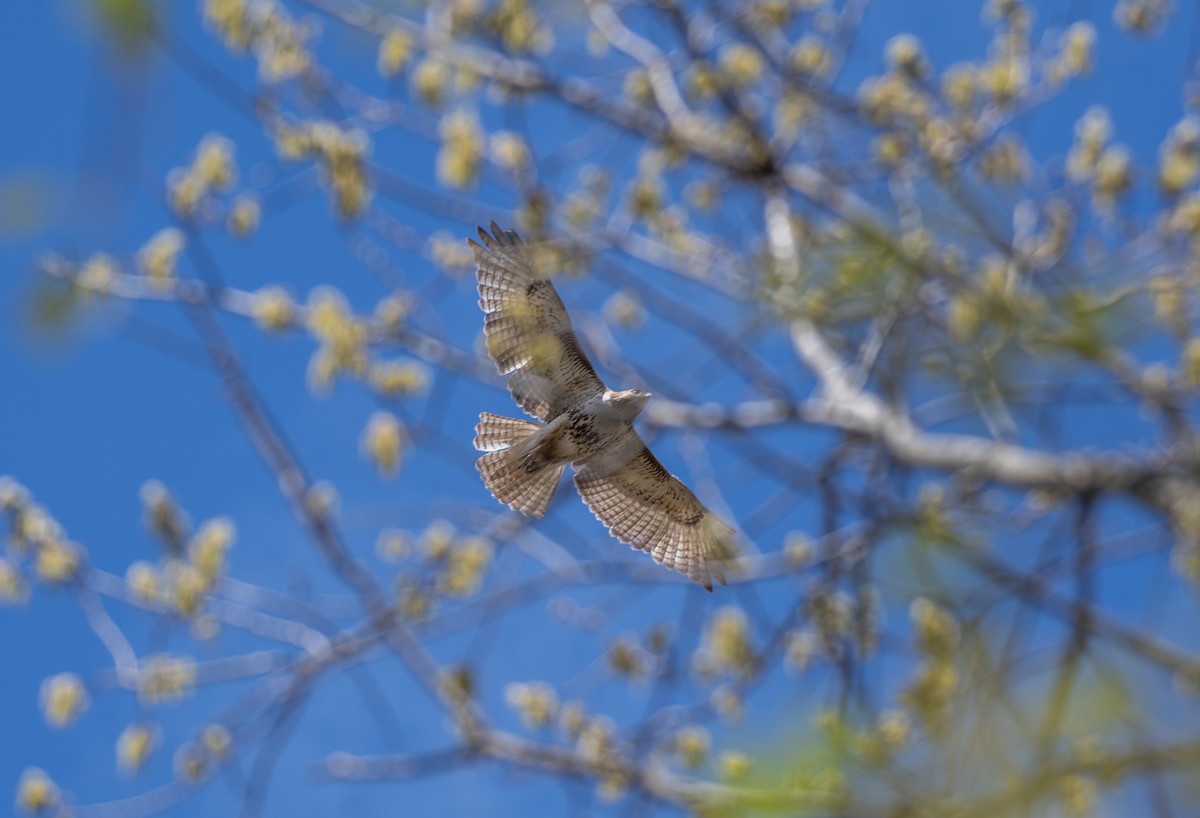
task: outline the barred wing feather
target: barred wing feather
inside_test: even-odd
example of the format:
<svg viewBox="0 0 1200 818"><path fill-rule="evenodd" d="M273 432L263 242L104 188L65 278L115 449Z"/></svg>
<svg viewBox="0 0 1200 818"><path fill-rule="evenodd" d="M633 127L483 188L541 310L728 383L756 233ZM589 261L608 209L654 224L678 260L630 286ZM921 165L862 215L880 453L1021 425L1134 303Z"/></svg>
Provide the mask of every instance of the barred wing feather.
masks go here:
<svg viewBox="0 0 1200 818"><path fill-rule="evenodd" d="M725 584L724 566L737 552L732 529L703 505L685 485L662 466L631 427L613 446L611 452L578 465L575 480L578 491L594 515L621 541L650 554L659 564L682 573L711 591L713 579Z"/></svg>
<svg viewBox="0 0 1200 818"><path fill-rule="evenodd" d="M531 415L547 423L567 409L604 390L604 386L580 347L565 307L547 276L535 270L526 246L515 231L501 229L493 221L490 233L481 227L478 232L482 244L468 239L475 257L480 305L485 314L484 328L488 351L500 373L509 376L508 385L515 400Z"/></svg>

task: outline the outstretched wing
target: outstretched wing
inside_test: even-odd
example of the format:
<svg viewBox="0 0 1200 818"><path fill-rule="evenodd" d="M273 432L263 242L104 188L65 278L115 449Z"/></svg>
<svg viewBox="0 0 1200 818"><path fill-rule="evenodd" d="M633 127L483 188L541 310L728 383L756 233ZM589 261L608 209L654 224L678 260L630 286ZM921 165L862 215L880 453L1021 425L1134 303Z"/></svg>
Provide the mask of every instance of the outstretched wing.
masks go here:
<svg viewBox="0 0 1200 818"><path fill-rule="evenodd" d="M545 422L551 421L566 409L579 404L605 388L578 343L565 307L547 276L536 271L525 245L515 231L503 230L492 221L490 234L481 227L477 229L483 245L467 239L474 251L481 308L485 314L484 330L488 350L500 373L509 375L508 386L515 400L531 415Z"/></svg>
<svg viewBox="0 0 1200 818"><path fill-rule="evenodd" d="M574 484L592 512L620 540L650 554L656 561L689 577L711 591L713 578L725 584L724 566L737 552L733 530L702 504L680 480L668 472L654 456L637 433L630 427L602 453L577 466Z"/></svg>

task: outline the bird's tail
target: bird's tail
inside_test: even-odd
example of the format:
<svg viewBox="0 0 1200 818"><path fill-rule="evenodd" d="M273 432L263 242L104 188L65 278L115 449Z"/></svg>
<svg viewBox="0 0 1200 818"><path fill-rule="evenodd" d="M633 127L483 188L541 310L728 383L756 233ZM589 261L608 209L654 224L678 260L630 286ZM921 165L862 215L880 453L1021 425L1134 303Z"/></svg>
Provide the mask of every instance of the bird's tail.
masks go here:
<svg viewBox="0 0 1200 818"><path fill-rule="evenodd" d="M543 427L538 423L481 413L474 442L475 448L487 452L477 460L477 467L489 491L500 501L519 511L539 518L545 515L566 464L539 463L518 445Z"/></svg>

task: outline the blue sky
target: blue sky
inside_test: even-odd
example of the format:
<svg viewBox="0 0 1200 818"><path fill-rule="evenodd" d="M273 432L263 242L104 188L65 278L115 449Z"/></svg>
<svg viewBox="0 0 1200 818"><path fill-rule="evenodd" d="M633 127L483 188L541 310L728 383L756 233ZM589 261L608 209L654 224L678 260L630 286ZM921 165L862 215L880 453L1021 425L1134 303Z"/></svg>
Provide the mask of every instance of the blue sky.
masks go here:
<svg viewBox="0 0 1200 818"><path fill-rule="evenodd" d="M259 128L157 51L132 60L116 58L74 1L5 3L0 11L0 70L7 123L0 135L0 474L13 474L88 550L91 564L120 575L134 559L155 559L157 547L142 529L139 488L152 477L168 485L196 522L227 514L239 527L232 568L238 579L300 594L343 591L325 571L230 411L218 378L193 362L201 351L182 312L172 305L111 305L52 337L31 328L34 253L49 248L77 258L100 250L126 259L171 217L162 201L162 179L212 130L235 141L245 185L274 190L282 174ZM358 436L375 403L361 388L342 385L327 399L312 399L304 383L311 342L297 334L275 341L234 319L224 322L254 382L314 478L337 481L348 543L385 578L387 569L372 556L380 526L421 529L433 514L471 502L488 514L498 512L474 474L470 435L479 409L516 414L504 391L438 375L427 395L404 408L414 417L438 420L447 437L439 451L418 460L423 477L381 482L359 455ZM341 675L315 692L279 763L265 813L394 815L400 797L418 813L491 814L537 804L567 814L590 797L589 791L491 767L402 785L312 786L308 766L331 751L380 752L446 746L441 713L393 660L373 656L369 674ZM218 711L238 684L202 691L180 707L160 709L164 747L138 780L115 775L113 739L138 713L130 694L95 691L90 711L69 731L47 729L37 707L38 686L49 675L73 669L91 683L110 662L68 594L39 588L26 608L0 610L0 648L9 668L0 677L0 800L27 765L42 766L84 803L126 797L168 780L173 747L190 736L188 727ZM1152 162L1161 137L1183 112L1180 90L1196 57L1191 12L1175 14L1173 26L1148 43L1114 35L1108 2L1035 3L1042 21L1094 20L1101 42L1099 71L1020 126L1040 162L1062 159L1078 115L1096 101L1109 106L1120 140L1145 164ZM247 243L216 235L203 238L228 281L244 290L284 281L301 298L317 283L336 284L358 309L369 309L384 291L355 258L353 235L330 220L325 197L311 194L281 212L267 212L262 233ZM535 604L522 613L436 643L439 659L481 655L481 645L503 645L480 662L492 710L515 726L500 702L504 679L566 678L595 709L633 718L648 706L648 692L611 685L594 690L585 669L596 648ZM898 30L919 32L937 66L979 55L987 41L976 3L877 1L868 14L849 81L880 69L883 43ZM648 594L642 589L609 588L570 595L580 607L617 604L606 631L640 630L657 619L697 626L721 600L682 588ZM775 740L771 722L803 723L825 689L818 674L764 691L754 717L720 735L753 744ZM469 350L481 324L469 276L455 282L418 319L425 328ZM328 22L320 42L323 63L378 95L388 88L374 73L374 43ZM175 37L218 66L241 88L253 87L253 63L229 57L202 29L195 7L173 5L168 24ZM137 648L166 643L204 658L247 648L249 641L232 632L205 646L112 605ZM373 160L432 186L434 147L394 132L377 140ZM560 508L545 526L548 535L596 549L617 548L579 507ZM659 372L684 339L652 331L618 339L636 367ZM174 815L226 814L241 797L236 775L211 783ZM472 223L395 204L389 211L417 227L467 235ZM439 276L421 257L392 252L390 269L419 291ZM776 551L788 526L813 524L813 508L801 503L783 523L762 533L759 550ZM568 306L592 306L609 291L604 284L581 281L562 290ZM1080 442L1112 443L1103 416L1085 416L1071 431ZM662 435L658 453L673 470L684 470L685 435ZM364 685L395 703L395 720L375 718L362 702ZM538 129L549 148L570 119L556 112ZM826 438L797 433L779 444L819 451ZM734 507L748 506L761 484L730 489ZM603 161L630 162L615 145ZM556 505L579 504L564 486ZM555 651L546 651L541 634L553 634ZM1132 592L1130 609L1141 609L1142 596ZM719 451L715 463L737 468ZM497 213L511 203L494 196ZM798 375L797 395L809 385Z"/></svg>

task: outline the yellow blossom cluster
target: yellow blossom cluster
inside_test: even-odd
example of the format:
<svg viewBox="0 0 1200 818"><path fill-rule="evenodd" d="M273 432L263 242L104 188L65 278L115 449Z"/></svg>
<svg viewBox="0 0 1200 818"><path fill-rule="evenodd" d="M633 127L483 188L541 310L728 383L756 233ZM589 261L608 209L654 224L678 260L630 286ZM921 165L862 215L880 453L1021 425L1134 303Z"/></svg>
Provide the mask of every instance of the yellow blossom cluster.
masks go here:
<svg viewBox="0 0 1200 818"><path fill-rule="evenodd" d="M387 562L396 562L408 557L412 550L411 536L406 532L393 529L386 529L381 531L376 543L376 553L379 558Z"/></svg>
<svg viewBox="0 0 1200 818"><path fill-rule="evenodd" d="M661 212L663 208L663 200L665 193L661 176L656 173L651 172L641 174L630 183L628 194L629 209L632 216L636 219L644 221L653 221Z"/></svg>
<svg viewBox="0 0 1200 818"><path fill-rule="evenodd" d="M56 728L62 728L71 725L87 708L90 702L90 698L79 676L73 673L63 673L45 679L40 687L39 698L44 718L49 725Z"/></svg>
<svg viewBox="0 0 1200 818"><path fill-rule="evenodd" d="M683 728L673 735L674 750L683 766L690 770L696 770L703 764L711 748L711 737L707 729L697 726Z"/></svg>
<svg viewBox="0 0 1200 818"><path fill-rule="evenodd" d="M404 425L391 412L379 411L371 415L362 435L360 445L364 456L374 463L381 476L395 476L399 471L402 454L408 435Z"/></svg>
<svg viewBox="0 0 1200 818"><path fill-rule="evenodd" d="M239 238L243 238L253 234L257 231L261 218L261 205L256 197L249 195L240 195L231 204L226 219L226 229L232 235Z"/></svg>
<svg viewBox="0 0 1200 818"><path fill-rule="evenodd" d="M929 74L929 63L919 39L912 34L900 34L891 38L885 46L885 59L892 70L903 74L917 81L923 79Z"/></svg>
<svg viewBox="0 0 1200 818"><path fill-rule="evenodd" d="M798 674L806 670L815 657L821 652L822 638L813 630L791 631L787 637L786 647L784 657L785 667L792 672Z"/></svg>
<svg viewBox="0 0 1200 818"><path fill-rule="evenodd" d="M585 165L580 172L578 186L567 196L562 208L563 216L570 227L576 230L587 229L600 219L604 209L609 190L609 175L595 165Z"/></svg>
<svg viewBox="0 0 1200 818"><path fill-rule="evenodd" d="M413 300L410 293L400 291L389 294L379 301L374 311L375 319L382 331L390 333L396 332L403 328L404 321L413 309Z"/></svg>
<svg viewBox="0 0 1200 818"><path fill-rule="evenodd" d="M437 177L447 187L458 189L466 188L475 182L484 156L485 137L475 112L468 109L460 109L445 116L440 124L439 131L442 144L437 156Z"/></svg>
<svg viewBox="0 0 1200 818"><path fill-rule="evenodd" d="M532 7L529 0L500 0L491 9L486 18L486 25L489 32L498 37L506 50L516 54L532 53L537 54L544 54L552 47L554 42L552 29L544 23L542 14Z"/></svg>
<svg viewBox="0 0 1200 818"><path fill-rule="evenodd" d="M720 90L719 79L715 69L711 63L702 59L695 59L690 62L684 80L684 88L690 100L697 103L703 103L716 97ZM646 79L643 73L642 78Z"/></svg>
<svg viewBox="0 0 1200 818"><path fill-rule="evenodd" d="M815 591L810 595L807 605L807 614L824 651L833 656L842 641L850 636L854 617L854 607L848 595L842 591L833 591L823 588Z"/></svg>
<svg viewBox="0 0 1200 818"><path fill-rule="evenodd" d="M1119 0L1114 9L1113 18L1118 26L1129 33L1137 35L1146 35L1155 32L1162 24L1174 6L1169 0Z"/></svg>
<svg viewBox="0 0 1200 818"><path fill-rule="evenodd" d="M1158 185L1167 197L1174 197L1193 186L1200 175L1200 118L1189 116L1174 126L1170 131L1159 151Z"/></svg>
<svg viewBox="0 0 1200 818"><path fill-rule="evenodd" d="M61 802L61 794L58 786L41 768L29 767L22 771L17 787L16 805L19 811L34 815L50 815L56 813Z"/></svg>
<svg viewBox="0 0 1200 818"><path fill-rule="evenodd" d="M490 539L475 535L463 535L448 521L436 518L417 538L404 531L388 530L381 534L377 547L381 557L390 561L406 556L415 549L410 546L415 543L417 552L423 558L425 567L431 574L429 581L417 586L409 577L402 580L402 593L414 595L412 600L422 615L438 595L448 597L469 597L479 591L494 554L494 545Z"/></svg>
<svg viewBox="0 0 1200 818"><path fill-rule="evenodd" d="M608 650L607 657L609 667L615 675L632 680L636 680L644 676L649 670L650 657L647 652L638 642L636 638L628 635L622 635L613 641Z"/></svg>
<svg viewBox="0 0 1200 818"><path fill-rule="evenodd" d="M448 273L457 277L473 268L473 253L470 247L465 244L460 237L453 236L448 233L439 231L428 239L425 250L430 259L442 269Z"/></svg>
<svg viewBox="0 0 1200 818"><path fill-rule="evenodd" d="M110 256L103 253L96 253L87 258L80 266L74 278L75 284L88 294L93 295L104 294L111 288L120 273L119 264Z"/></svg>
<svg viewBox="0 0 1200 818"><path fill-rule="evenodd" d="M269 332L280 332L293 326L296 322L296 305L288 291L277 285L269 285L260 289L255 293L252 311L253 318L259 327Z"/></svg>
<svg viewBox="0 0 1200 818"><path fill-rule="evenodd" d="M381 40L377 60L378 71L383 77L388 78L394 77L407 67L413 56L416 44L413 35L404 28L396 27L387 32Z"/></svg>
<svg viewBox="0 0 1200 818"><path fill-rule="evenodd" d="M484 576L491 563L494 551L491 541L483 537L473 536L455 538L442 559L436 585L440 593L453 597L466 597L476 594L482 585Z"/></svg>
<svg viewBox="0 0 1200 818"><path fill-rule="evenodd" d="M18 605L24 603L28 597L28 586L25 579L17 565L7 558L0 557L0 604L7 605Z"/></svg>
<svg viewBox="0 0 1200 818"><path fill-rule="evenodd" d="M237 180L237 171L235 163L235 150L232 142L220 134L209 134L202 139L189 165L172 169L167 177L167 195L169 207L181 218L192 221L202 218L212 195L231 191Z"/></svg>
<svg viewBox="0 0 1200 818"><path fill-rule="evenodd" d="M509 131L501 131L491 135L489 142L489 155L492 161L500 168L519 177L525 174L531 165L532 157L528 146L523 138L519 134Z"/></svg>
<svg viewBox="0 0 1200 818"><path fill-rule="evenodd" d="M220 581L225 571L228 551L237 535L232 521L224 517L208 520L189 536L190 522L167 488L153 479L144 485L141 492L144 508L144 522L149 531L160 539L164 547L164 558L158 566L144 561L133 562L126 571L126 583L133 597L148 606L163 606L188 619L194 619L202 612L204 599Z"/></svg>
<svg viewBox="0 0 1200 818"><path fill-rule="evenodd" d="M196 669L194 661L189 657L163 653L148 657L142 662L138 674L138 697L140 702L146 705L177 702L190 693L195 683Z"/></svg>
<svg viewBox="0 0 1200 818"><path fill-rule="evenodd" d="M760 51L747 43L735 42L723 48L718 57L718 68L722 77L733 87L744 88L753 85L762 77L765 69L765 60Z"/></svg>
<svg viewBox="0 0 1200 818"><path fill-rule="evenodd" d="M173 761L177 775L186 781L199 782L209 776L229 755L233 745L232 735L223 724L210 724L203 727L198 738L183 744L176 751Z"/></svg>
<svg viewBox="0 0 1200 818"><path fill-rule="evenodd" d="M85 553L81 546L67 539L65 531L47 509L33 501L28 491L11 477L1 476L0 481L0 511L7 516L9 523L10 558L0 562L0 601L11 604L23 601L27 593L23 569L26 563L30 564L34 575L43 583L62 584L74 581L83 569Z"/></svg>
<svg viewBox="0 0 1200 818"><path fill-rule="evenodd" d="M647 73L644 69L637 68L630 71L625 75L622 92L625 99L639 106L648 106L654 102L654 92Z"/></svg>
<svg viewBox="0 0 1200 818"><path fill-rule="evenodd" d="M159 732L153 724L145 723L137 723L127 726L117 738L116 747L118 769L130 774L139 772L158 746L159 740Z"/></svg>
<svg viewBox="0 0 1200 818"><path fill-rule="evenodd" d="M959 679L955 664L955 653L961 638L958 622L950 613L936 603L926 598L918 598L911 604L910 617L916 632L917 645L924 658L900 697L906 708L928 727L936 729L942 725L957 688Z"/></svg>
<svg viewBox="0 0 1200 818"><path fill-rule="evenodd" d="M1017 283L1013 266L1008 260L995 256L982 259L980 274L971 281L972 285L953 294L947 301L946 312L947 329L956 341L964 343L985 332L1008 332L1020 319L1041 314L1043 310L1041 303ZM929 516L936 508L922 506L921 533L930 541L943 541L947 532L940 517ZM1050 253L1053 249L1053 234L1047 234L1036 241L1031 250Z"/></svg>
<svg viewBox="0 0 1200 818"><path fill-rule="evenodd" d="M188 541L184 558L169 555L159 567L144 561L132 562L126 574L126 583L135 598L147 605L166 606L184 618L194 618L202 612L204 599L217 585L224 573L227 559L226 554L235 537L233 523L224 517L205 522Z"/></svg>
<svg viewBox="0 0 1200 818"><path fill-rule="evenodd" d="M1012 134L1004 134L997 138L979 156L979 169L985 179L1005 183L1014 183L1025 181L1028 163L1024 149L1019 139Z"/></svg>
<svg viewBox="0 0 1200 818"><path fill-rule="evenodd" d="M429 376L427 367L417 361L377 361L371 363L368 369L367 378L369 384L380 396L387 397L409 396L422 393L428 386Z"/></svg>
<svg viewBox="0 0 1200 818"><path fill-rule="evenodd" d="M221 39L229 49L237 53L252 51L258 61L259 75L266 82L276 82L297 77L307 73L313 67L307 44L312 36L311 26L296 20L275 0L204 0L204 21Z"/></svg>
<svg viewBox="0 0 1200 818"><path fill-rule="evenodd" d="M1058 55L1051 59L1045 70L1047 79L1052 85L1057 86L1070 79L1090 73L1093 67L1094 51L1096 32L1094 26L1086 21L1078 21L1067 28L1060 38Z"/></svg>
<svg viewBox="0 0 1200 818"><path fill-rule="evenodd" d="M745 675L753 671L757 662L749 631L749 622L743 610L733 606L723 606L715 611L705 628L700 645L693 656L693 666L702 676Z"/></svg>
<svg viewBox="0 0 1200 818"><path fill-rule="evenodd" d="M304 506L308 513L315 517L326 518L336 513L340 504L340 497L336 487L328 481L318 481L310 486L304 498Z"/></svg>
<svg viewBox="0 0 1200 818"><path fill-rule="evenodd" d="M1067 177L1072 181L1083 184L1090 184L1093 195L1093 205L1098 209L1108 208L1132 186L1131 159L1128 150L1122 146L1110 144L1112 125L1108 112L1103 107L1095 106L1087 111L1075 126L1075 140L1068 154L1066 168Z"/></svg>
<svg viewBox="0 0 1200 818"><path fill-rule="evenodd" d="M511 683L505 687L505 701L518 715L526 728L532 730L541 730L552 723L558 710L558 696L549 684L542 682L528 682L524 683Z"/></svg>
<svg viewBox="0 0 1200 818"><path fill-rule="evenodd" d="M601 764L610 760L615 747L615 728L611 720L604 716L587 716L582 719L576 741L576 752L584 761L594 764Z"/></svg>
<svg viewBox="0 0 1200 818"><path fill-rule="evenodd" d="M368 356L367 348L368 334L366 325L352 314L343 294L332 287L324 286L313 290L309 297L306 322L308 331L319 344L309 363L309 382L312 389L321 392L327 391L337 377L344 375L361 377L367 372Z"/></svg>
<svg viewBox="0 0 1200 818"><path fill-rule="evenodd" d="M880 714L874 725L860 734L855 742L857 751L865 758L872 761L879 761L889 758L908 744L912 734L912 720L904 710L889 710Z"/></svg>
<svg viewBox="0 0 1200 818"><path fill-rule="evenodd" d="M149 278L152 285L159 289L167 289L176 277L176 262L186 243L184 232L177 228L171 227L157 232L137 253L137 265L140 272Z"/></svg>
<svg viewBox="0 0 1200 818"><path fill-rule="evenodd" d="M717 767L721 778L728 783L734 784L743 783L753 767L753 761L744 753L733 751L723 752L717 762Z"/></svg>
<svg viewBox="0 0 1200 818"><path fill-rule="evenodd" d="M182 554L186 536L191 524L186 514L179 506L170 491L158 480L149 480L141 487L140 494L143 506L143 523L149 532L160 539L167 554L176 556Z"/></svg>
<svg viewBox="0 0 1200 818"><path fill-rule="evenodd" d="M417 64L411 73L410 82L414 92L418 95L425 104L432 108L440 107L447 95L449 86L453 75L452 69L442 60L432 57L428 57Z"/></svg>
<svg viewBox="0 0 1200 818"><path fill-rule="evenodd" d="M608 299L604 306L604 314L607 320L613 325L627 329L638 329L644 324L646 317L645 309L636 293L628 290L620 290Z"/></svg>
<svg viewBox="0 0 1200 818"><path fill-rule="evenodd" d="M204 522L188 542L187 551L189 562L195 567L209 589L218 582L226 567L228 550L233 544L236 537L236 530L232 521L224 517L220 517Z"/></svg>
<svg viewBox="0 0 1200 818"><path fill-rule="evenodd" d="M833 59L826 41L812 34L806 34L797 40L792 47L788 57L790 67L803 77L814 79L821 79L829 72L833 65Z"/></svg>
<svg viewBox="0 0 1200 818"><path fill-rule="evenodd" d="M277 150L283 160L294 161L309 158L315 159L318 165L322 184L329 189L335 213L341 219L352 219L361 215L371 201L370 180L366 163L371 144L366 133L357 129L347 130L332 122L324 120L296 124L281 120L275 124L274 136Z"/></svg>
<svg viewBox="0 0 1200 818"><path fill-rule="evenodd" d="M907 75L899 72L889 72L880 76L868 78L861 83L857 93L859 106L868 119L879 125L898 125L906 123L919 123L927 120L932 110L932 102L924 90Z"/></svg>

